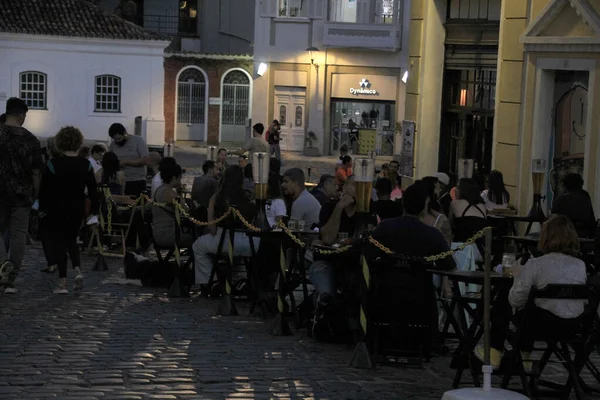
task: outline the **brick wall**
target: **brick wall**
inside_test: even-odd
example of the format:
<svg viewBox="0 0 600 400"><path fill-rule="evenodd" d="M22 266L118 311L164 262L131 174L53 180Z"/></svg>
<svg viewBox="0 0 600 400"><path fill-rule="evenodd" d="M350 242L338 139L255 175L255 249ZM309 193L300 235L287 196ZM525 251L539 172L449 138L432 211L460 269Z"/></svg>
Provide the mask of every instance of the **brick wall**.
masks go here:
<svg viewBox="0 0 600 400"><path fill-rule="evenodd" d="M208 76L209 92L209 97L220 97L221 90L220 85L223 74L232 68L243 68L252 75L252 62L248 61L230 61L207 59L179 58L171 57L165 59L164 67L165 73L164 107L165 119L165 141L176 139L174 130L176 109L176 82L177 74L185 67L193 65L197 66L203 70ZM216 105L208 106L209 99L205 99L208 108L208 144L218 144L219 131L220 125L220 106Z"/></svg>

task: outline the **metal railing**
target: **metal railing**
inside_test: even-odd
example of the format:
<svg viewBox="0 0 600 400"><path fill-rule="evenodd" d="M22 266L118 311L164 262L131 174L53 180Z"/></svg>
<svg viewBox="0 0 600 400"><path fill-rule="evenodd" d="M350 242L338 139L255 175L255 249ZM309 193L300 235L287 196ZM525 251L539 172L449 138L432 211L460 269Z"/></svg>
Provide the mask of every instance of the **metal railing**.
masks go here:
<svg viewBox="0 0 600 400"><path fill-rule="evenodd" d="M187 16L163 15L145 14L143 18L143 27L155 32L167 35L185 35L194 36L198 34L197 19Z"/></svg>
<svg viewBox="0 0 600 400"><path fill-rule="evenodd" d="M451 22L465 21L494 22L498 22L500 19L501 0L447 0L447 21Z"/></svg>

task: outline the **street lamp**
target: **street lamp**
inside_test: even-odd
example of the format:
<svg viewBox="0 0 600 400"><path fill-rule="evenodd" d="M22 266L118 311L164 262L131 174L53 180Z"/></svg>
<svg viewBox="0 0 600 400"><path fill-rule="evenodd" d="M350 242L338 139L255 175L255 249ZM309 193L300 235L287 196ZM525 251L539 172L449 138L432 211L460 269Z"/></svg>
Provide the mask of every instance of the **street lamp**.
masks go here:
<svg viewBox="0 0 600 400"><path fill-rule="evenodd" d="M311 65L315 66L316 69L320 68L319 67L319 65L314 61L315 57L315 53L319 52L320 50L316 47L313 46L308 48L307 47L306 51L309 52L311 60Z"/></svg>

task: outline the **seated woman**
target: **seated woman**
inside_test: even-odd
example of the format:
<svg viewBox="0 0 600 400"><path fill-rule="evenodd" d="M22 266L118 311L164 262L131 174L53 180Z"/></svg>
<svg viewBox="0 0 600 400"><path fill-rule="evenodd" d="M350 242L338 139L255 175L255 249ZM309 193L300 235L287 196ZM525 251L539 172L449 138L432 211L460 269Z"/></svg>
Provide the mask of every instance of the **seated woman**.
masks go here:
<svg viewBox="0 0 600 400"><path fill-rule="evenodd" d="M503 181L503 177L502 173L494 169L490 174L488 180L488 188L481 193L481 196L484 201L486 209L491 212L491 211L499 209L506 209L509 207L510 195L506 189Z"/></svg>
<svg viewBox="0 0 600 400"><path fill-rule="evenodd" d="M247 221L252 221L256 214L256 206L252 202L243 187L244 179L244 171L240 166L234 165L228 167L222 175L217 193L210 199L208 210L208 221L214 221L227 213L230 207L237 209ZM213 264L211 254L216 254L223 229L230 226L230 219L228 218L219 223L218 226L214 224L207 227L209 233L197 239L193 245L195 269L195 283L199 285L208 285ZM251 253L249 238L244 232L236 232L234 236L233 249L233 255L249 257ZM226 255L230 236L226 234L222 250ZM239 218L235 218L235 229L246 229ZM253 237L255 249L258 249L260 240Z"/></svg>
<svg viewBox="0 0 600 400"><path fill-rule="evenodd" d="M543 225L539 239L538 248L544 255L541 257L529 260L523 267L519 261L512 268L514 282L507 297L497 302L491 313L491 365L495 368L499 367L503 354L505 340L511 320L518 322L529 296L532 287L543 289L549 284L585 284L587 279L585 263L577 258L580 245L575 227L567 217L553 214ZM528 325L536 327L537 331L552 329L572 329L578 322L578 317L584 312L584 303L578 300L563 300L537 299L534 313L528 313ZM528 360L534 344L535 332L522 332L520 349L524 360ZM475 355L483 360L483 346L478 346L475 350ZM517 309L516 313L512 316L512 309ZM528 368L527 361L523 364Z"/></svg>
<svg viewBox="0 0 600 400"><path fill-rule="evenodd" d="M567 192L562 194L555 199L552 207L552 213L557 214L564 215L569 218L574 225L579 237L586 238L593 238L596 232L596 222L593 207L589 193L583 189L583 180L580 174L570 173L563 178L563 185Z"/></svg>
<svg viewBox="0 0 600 400"><path fill-rule="evenodd" d="M177 164L173 163L169 163L161 166L161 177L163 184L157 188L153 200L158 203L167 204L163 206L152 205L152 230L154 241L159 247L171 248L175 246L177 224L174 212L175 202L179 202L182 207L187 210L183 197L179 196L178 192L181 188L182 168ZM180 231L180 236L178 244L179 248L188 248L192 246L194 239L194 234Z"/></svg>
<svg viewBox="0 0 600 400"><path fill-rule="evenodd" d="M265 214L270 227L275 226L277 222L280 222L287 214L286 204L284 202L281 190L281 185L278 174L270 173L268 181L267 192L267 201L265 205Z"/></svg>

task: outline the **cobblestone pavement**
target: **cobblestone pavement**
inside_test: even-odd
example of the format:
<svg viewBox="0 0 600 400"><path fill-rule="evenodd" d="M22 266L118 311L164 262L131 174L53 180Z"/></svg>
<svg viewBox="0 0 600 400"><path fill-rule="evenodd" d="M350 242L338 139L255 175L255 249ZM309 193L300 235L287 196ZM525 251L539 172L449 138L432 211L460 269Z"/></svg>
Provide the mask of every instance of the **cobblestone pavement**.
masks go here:
<svg viewBox="0 0 600 400"><path fill-rule="evenodd" d="M274 337L267 334L269 321L248 315L247 309L239 303L240 317L215 317L216 301L198 297L170 300L161 289L146 288L122 278L121 259L108 257L110 271L104 272L91 271L93 258L83 256L86 287L82 292L66 296L52 295L58 277L38 272L44 264L41 249L35 245L28 247L25 265L17 281L19 293L15 295L0 295L0 399L268 399L440 399L444 391L450 388L453 371L449 369L449 357L436 358L421 369L395 366L380 366L375 370L356 370L347 366L352 349L344 345L322 344L306 337L304 330L287 337ZM557 366L551 366L552 376L558 379L565 378Z"/></svg>

